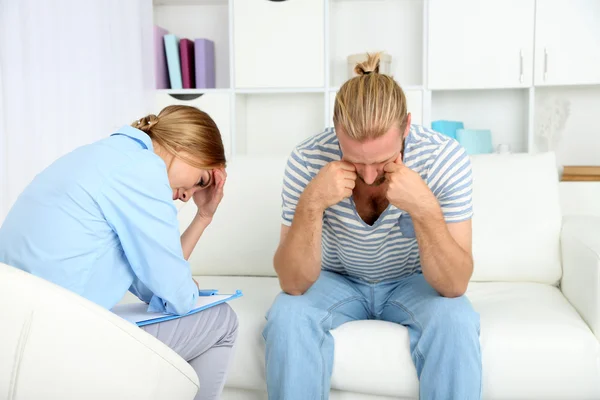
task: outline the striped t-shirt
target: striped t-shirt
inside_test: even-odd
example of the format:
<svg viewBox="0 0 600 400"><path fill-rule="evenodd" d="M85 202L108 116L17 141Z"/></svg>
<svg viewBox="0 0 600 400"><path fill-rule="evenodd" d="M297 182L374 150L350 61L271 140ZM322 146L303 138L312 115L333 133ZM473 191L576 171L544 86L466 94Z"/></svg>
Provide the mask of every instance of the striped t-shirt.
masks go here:
<svg viewBox="0 0 600 400"><path fill-rule="evenodd" d="M369 282L396 280L421 272L419 250L411 217L404 211L390 204L372 226L362 220L351 197L325 210L323 218L322 241L322 269L362 279ZM446 222L457 222L467 220L472 217L472 179L470 158L456 140L421 126L411 125L410 132L405 141L404 164L421 175L440 203ZM331 128L304 141L293 150L287 162L282 191L282 224L291 226L298 200L305 187L327 163L340 160L342 156L335 130Z"/></svg>

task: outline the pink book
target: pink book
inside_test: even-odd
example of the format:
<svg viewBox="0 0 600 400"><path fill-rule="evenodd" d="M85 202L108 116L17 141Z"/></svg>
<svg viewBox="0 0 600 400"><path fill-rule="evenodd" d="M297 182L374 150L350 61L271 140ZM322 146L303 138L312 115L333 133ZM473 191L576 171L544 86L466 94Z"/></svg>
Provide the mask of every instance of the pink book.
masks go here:
<svg viewBox="0 0 600 400"><path fill-rule="evenodd" d="M163 36L169 33L167 30L154 24L153 30L154 36L154 46L155 76L156 89L166 89L170 88L166 55Z"/></svg>
<svg viewBox="0 0 600 400"><path fill-rule="evenodd" d="M194 42L188 39L180 39L180 53L181 69L183 88L188 89L195 88L195 80L194 51Z"/></svg>

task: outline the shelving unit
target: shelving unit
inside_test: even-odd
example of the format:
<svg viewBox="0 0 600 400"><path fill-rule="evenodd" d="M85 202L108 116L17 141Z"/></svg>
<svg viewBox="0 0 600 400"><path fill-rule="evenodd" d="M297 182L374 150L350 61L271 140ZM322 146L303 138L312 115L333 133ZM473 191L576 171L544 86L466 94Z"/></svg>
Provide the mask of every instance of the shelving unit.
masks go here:
<svg viewBox="0 0 600 400"><path fill-rule="evenodd" d="M491 129L494 145L508 144L512 152L543 152L535 137L536 121L542 99L553 93L583 99L574 101L589 107L595 106L593 93L600 95L600 65L588 67L584 90L557 90L550 80L538 84L540 62L535 33L536 25L547 26L548 21L540 21L547 14L554 18L567 2L577 10L568 15L572 23L583 10L592 15L600 14L600 4L593 0L558 0L558 11L536 16L536 4L543 0L489 0L483 9L479 0L308 0L275 2L264 0L154 0L154 23L181 37L210 39L215 42L217 89L156 90L157 107L172 103L196 105L215 117L228 148L228 156L286 156L299 141L332 125L333 104L340 85L350 77L346 60L349 54L384 51L392 56L392 74L405 91L413 122L429 127L435 119L462 120L467 128ZM583 26L598 33L598 38L587 38L585 44L600 43L600 32L587 15ZM593 63L600 59L600 50L587 52L581 58ZM515 29L503 36L498 34L496 27L510 25ZM548 37L544 45L551 48L552 35ZM573 50L569 48L569 57L577 57ZM556 81L563 85L566 79L562 76ZM456 43L459 37L471 39Z"/></svg>

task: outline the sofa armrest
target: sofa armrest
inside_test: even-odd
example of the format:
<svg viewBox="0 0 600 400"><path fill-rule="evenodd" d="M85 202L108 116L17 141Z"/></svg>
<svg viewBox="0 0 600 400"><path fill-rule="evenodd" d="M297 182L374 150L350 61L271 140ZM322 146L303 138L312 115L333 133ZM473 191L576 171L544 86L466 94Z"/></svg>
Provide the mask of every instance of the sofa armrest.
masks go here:
<svg viewBox="0 0 600 400"><path fill-rule="evenodd" d="M0 263L0 320L2 324L2 339L0 345L0 392L18 394L19 398L119 398L138 399L161 398L193 399L199 387L198 378L193 368L171 349L133 324L124 320L107 310L70 291L15 268Z"/></svg>
<svg viewBox="0 0 600 400"><path fill-rule="evenodd" d="M561 235L561 240L563 275L561 285L562 292L583 318L600 341L600 217L586 216L572 216L564 219Z"/></svg>

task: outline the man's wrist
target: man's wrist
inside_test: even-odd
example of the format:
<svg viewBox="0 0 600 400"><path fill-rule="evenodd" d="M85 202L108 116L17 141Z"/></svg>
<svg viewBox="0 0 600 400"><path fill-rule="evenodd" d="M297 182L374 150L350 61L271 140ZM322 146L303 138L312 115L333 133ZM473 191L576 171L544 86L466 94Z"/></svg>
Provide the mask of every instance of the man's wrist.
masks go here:
<svg viewBox="0 0 600 400"><path fill-rule="evenodd" d="M309 184L301 195L298 202L298 207L309 213L322 215L325 209L320 203L318 197L314 195Z"/></svg>
<svg viewBox="0 0 600 400"><path fill-rule="evenodd" d="M428 198L424 199L415 209L409 212L413 221L421 222L425 222L438 219L443 219L443 214L440 206L437 200L433 194Z"/></svg>

